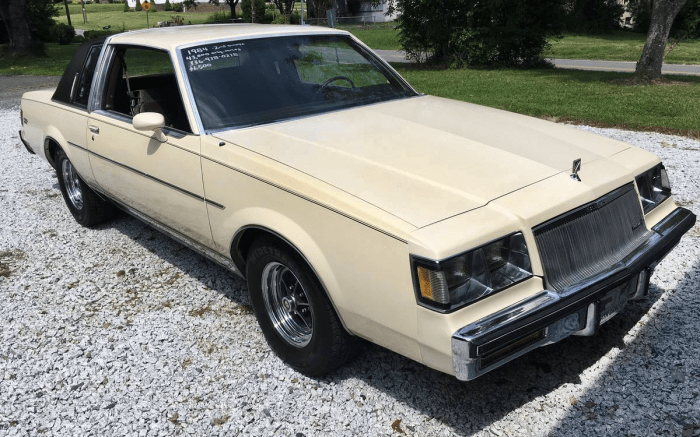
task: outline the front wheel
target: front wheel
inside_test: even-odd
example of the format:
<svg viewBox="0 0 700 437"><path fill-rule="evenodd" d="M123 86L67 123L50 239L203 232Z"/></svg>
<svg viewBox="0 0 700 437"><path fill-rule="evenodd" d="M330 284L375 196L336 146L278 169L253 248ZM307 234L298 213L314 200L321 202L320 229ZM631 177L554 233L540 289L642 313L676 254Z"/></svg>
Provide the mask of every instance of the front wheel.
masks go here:
<svg viewBox="0 0 700 437"><path fill-rule="evenodd" d="M67 206L73 216L78 223L84 226L91 226L106 220L114 214L115 210L114 206L109 202L100 198L95 192L84 183L77 173L73 165L64 152L59 149L56 153L55 160L59 185L61 191Z"/></svg>
<svg viewBox="0 0 700 437"><path fill-rule="evenodd" d="M316 277L298 255L276 241L268 240L260 240L251 247L247 265L248 286L253 307L260 326L271 349L284 361L296 370L311 376L321 375L331 371L348 361L357 351L361 341L345 331L334 309Z"/></svg>

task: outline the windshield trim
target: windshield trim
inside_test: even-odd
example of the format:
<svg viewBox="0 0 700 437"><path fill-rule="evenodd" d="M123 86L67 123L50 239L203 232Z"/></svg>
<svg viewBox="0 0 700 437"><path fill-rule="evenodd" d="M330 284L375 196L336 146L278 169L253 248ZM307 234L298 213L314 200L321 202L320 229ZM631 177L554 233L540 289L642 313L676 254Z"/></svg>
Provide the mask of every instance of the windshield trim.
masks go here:
<svg viewBox="0 0 700 437"><path fill-rule="evenodd" d="M356 43L358 47L371 63L377 63L387 70L386 71L415 95L402 98L422 96L389 64L364 43L348 32L344 31L322 31L309 33L289 32L283 32L264 35L249 35L233 38L225 38L194 42L176 46L175 53L184 82L188 100L194 116L197 130L200 135L210 135L215 133L233 130L248 129L260 126L280 123L347 110L355 109L359 107L368 106L398 100L393 99L325 111L320 113L301 115L288 118L241 126L235 126L216 129L205 129L196 103L183 56L184 50L193 47L210 44L258 39L266 39L291 36L343 36L348 37Z"/></svg>

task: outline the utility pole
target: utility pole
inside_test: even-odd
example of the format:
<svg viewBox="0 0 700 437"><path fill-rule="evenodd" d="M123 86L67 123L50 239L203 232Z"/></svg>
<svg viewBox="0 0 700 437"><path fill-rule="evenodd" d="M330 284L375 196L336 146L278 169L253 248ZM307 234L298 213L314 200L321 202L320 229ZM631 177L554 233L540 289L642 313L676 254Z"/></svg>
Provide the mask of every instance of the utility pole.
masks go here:
<svg viewBox="0 0 700 437"><path fill-rule="evenodd" d="M306 24L304 22L304 0L301 0L300 5L301 3L301 11L300 24L302 25Z"/></svg>
<svg viewBox="0 0 700 437"><path fill-rule="evenodd" d="M65 9L66 11L67 21L69 26L72 27L70 14L67 0L64 0Z"/></svg>
<svg viewBox="0 0 700 437"><path fill-rule="evenodd" d="M83 19L84 24L87 23L87 17L85 8L85 4L84 0L81 0L82 7L82 11Z"/></svg>

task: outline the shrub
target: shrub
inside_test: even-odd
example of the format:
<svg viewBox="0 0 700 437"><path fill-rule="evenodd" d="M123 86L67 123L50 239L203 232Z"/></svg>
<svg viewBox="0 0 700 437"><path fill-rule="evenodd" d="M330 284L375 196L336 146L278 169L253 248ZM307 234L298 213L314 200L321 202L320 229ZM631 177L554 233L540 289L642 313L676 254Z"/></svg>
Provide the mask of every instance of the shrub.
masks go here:
<svg viewBox="0 0 700 437"><path fill-rule="evenodd" d="M279 14L272 20L272 24L289 24L289 20L287 18L284 14Z"/></svg>
<svg viewBox="0 0 700 437"><path fill-rule="evenodd" d="M52 40L57 42L62 45L66 45L71 43L74 39L75 35L75 32L74 28L64 23L57 23L50 29Z"/></svg>
<svg viewBox="0 0 700 437"><path fill-rule="evenodd" d="M183 7L182 3L176 3L176 4L172 6L172 8L173 12L177 12L182 13L183 11Z"/></svg>
<svg viewBox="0 0 700 437"><path fill-rule="evenodd" d="M615 0L575 0L568 3L565 20L566 29L573 32L590 33L600 33L609 31L620 28L620 19L624 11L624 7Z"/></svg>
<svg viewBox="0 0 700 437"><path fill-rule="evenodd" d="M99 38L111 35L119 32L115 31L109 30L89 30L84 33L84 36L85 40L90 40Z"/></svg>
<svg viewBox="0 0 700 437"><path fill-rule="evenodd" d="M241 0L240 7L241 7L243 20L246 22L252 22L251 0ZM265 0L255 0L255 9L256 21L259 22L264 21L266 9L265 8Z"/></svg>
<svg viewBox="0 0 700 437"><path fill-rule="evenodd" d="M126 2L124 3L123 12L130 12L131 10L131 9L128 4L128 2Z"/></svg>
<svg viewBox="0 0 700 437"><path fill-rule="evenodd" d="M427 54L433 62L447 64L453 67L474 66L514 66L531 67L547 65L543 53L551 37L561 37L564 0L491 0L486 2L477 0L404 0L397 3L397 9L402 15L398 28L400 32L399 39L409 57L420 59Z"/></svg>
<svg viewBox="0 0 700 437"><path fill-rule="evenodd" d="M172 11L173 9L172 5L169 0L166 0L164 8L165 11Z"/></svg>
<svg viewBox="0 0 700 437"><path fill-rule="evenodd" d="M290 18L290 24L300 24L300 16L299 12L295 11L293 11Z"/></svg>
<svg viewBox="0 0 700 437"><path fill-rule="evenodd" d="M360 10L362 5L362 1L360 0L347 0L347 8L349 13L353 15L357 15ZM410 3L410 1L407 1L403 3Z"/></svg>
<svg viewBox="0 0 700 437"><path fill-rule="evenodd" d="M135 5L134 11L138 12L143 10L141 4L140 5L140 0L136 0Z"/></svg>
<svg viewBox="0 0 700 437"><path fill-rule="evenodd" d="M267 9L264 14L264 19L260 22L267 23L272 23L275 18L275 15L273 10Z"/></svg>
<svg viewBox="0 0 700 437"><path fill-rule="evenodd" d="M27 15L32 34L32 38L41 41L55 41L52 29L56 23L53 18L59 15L58 5L53 4L50 0L29 0L26 5ZM7 0L1 0L3 3Z"/></svg>

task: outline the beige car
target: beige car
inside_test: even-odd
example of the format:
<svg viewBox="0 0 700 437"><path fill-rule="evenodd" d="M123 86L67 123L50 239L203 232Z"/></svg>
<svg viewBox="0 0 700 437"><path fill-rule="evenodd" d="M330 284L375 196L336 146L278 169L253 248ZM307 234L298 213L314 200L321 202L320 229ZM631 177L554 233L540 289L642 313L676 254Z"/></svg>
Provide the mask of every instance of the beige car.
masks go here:
<svg viewBox="0 0 700 437"><path fill-rule="evenodd" d="M533 349L573 335L592 335L629 300L645 297L654 267L695 223L695 215L673 203L665 169L655 156L634 147L550 122L467 103L418 94L382 59L345 31L304 26L212 25L133 31L86 44L79 49L55 91L34 91L23 95L21 137L28 150L45 158L56 170L66 204L78 222L87 227L109 218L116 205L245 278L259 324L271 348L292 367L312 376L328 372L350 359L363 338L463 380L470 380Z"/></svg>

